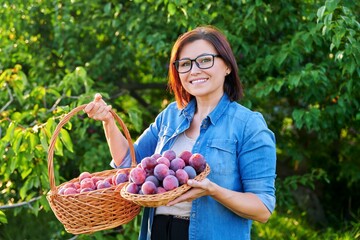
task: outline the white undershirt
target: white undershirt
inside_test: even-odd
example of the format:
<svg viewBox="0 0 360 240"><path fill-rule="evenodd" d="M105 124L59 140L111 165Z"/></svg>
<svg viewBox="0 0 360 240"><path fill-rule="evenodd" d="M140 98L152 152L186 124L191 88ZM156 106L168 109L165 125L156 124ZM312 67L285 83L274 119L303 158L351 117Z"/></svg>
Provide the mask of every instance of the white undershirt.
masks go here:
<svg viewBox="0 0 360 240"><path fill-rule="evenodd" d="M184 216L190 216L191 209L192 203L190 202L182 202L169 207L165 206L161 206L156 208L156 210L155 214L171 215ZM184 132L178 136L172 148L171 149L175 152L177 156L181 153L186 150L191 152L193 147L195 143L195 139L188 138Z"/></svg>

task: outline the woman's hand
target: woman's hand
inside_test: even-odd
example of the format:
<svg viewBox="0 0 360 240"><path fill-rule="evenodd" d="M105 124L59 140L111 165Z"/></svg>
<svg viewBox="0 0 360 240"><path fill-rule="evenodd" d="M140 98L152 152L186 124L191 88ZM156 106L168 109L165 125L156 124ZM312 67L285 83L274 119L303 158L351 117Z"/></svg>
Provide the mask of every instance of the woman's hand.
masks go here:
<svg viewBox="0 0 360 240"><path fill-rule="evenodd" d="M171 206L177 203L182 202L188 201L189 202L206 195L210 196L233 212L242 217L258 221L264 223L268 220L271 214L264 204L262 202L255 194L248 192L246 193L229 190L218 185L211 181L206 177L203 181L197 181L193 179L188 180L187 184L192 187L189 191L180 196L167 204L167 206Z"/></svg>
<svg viewBox="0 0 360 240"><path fill-rule="evenodd" d="M211 195L211 189L213 189L214 182L213 184L209 179L205 178L205 179L201 181L197 181L193 179L189 180L188 180L187 184L192 187L191 189L182 195L167 204L167 206L171 206L177 203L182 202L190 202L200 197L208 195Z"/></svg>
<svg viewBox="0 0 360 240"><path fill-rule="evenodd" d="M88 104L84 110L86 114L87 112L88 117L93 119L98 120L105 122L109 122L109 121L114 119L112 114L110 113L111 107L111 105L107 105L105 101L102 98L101 94L97 93L96 93L93 101Z"/></svg>

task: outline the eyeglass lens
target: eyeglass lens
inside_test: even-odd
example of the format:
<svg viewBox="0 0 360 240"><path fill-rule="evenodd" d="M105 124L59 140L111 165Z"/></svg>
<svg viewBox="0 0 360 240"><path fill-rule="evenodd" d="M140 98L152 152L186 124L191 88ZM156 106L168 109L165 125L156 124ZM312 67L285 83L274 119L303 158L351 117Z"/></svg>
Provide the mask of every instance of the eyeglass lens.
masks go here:
<svg viewBox="0 0 360 240"><path fill-rule="evenodd" d="M175 66L178 72L181 73L185 73L191 70L192 68L192 62L195 62L198 68L202 69L206 69L211 68L214 64L214 59L215 55L207 54L209 55L201 55L194 59L184 59L178 60L175 62Z"/></svg>

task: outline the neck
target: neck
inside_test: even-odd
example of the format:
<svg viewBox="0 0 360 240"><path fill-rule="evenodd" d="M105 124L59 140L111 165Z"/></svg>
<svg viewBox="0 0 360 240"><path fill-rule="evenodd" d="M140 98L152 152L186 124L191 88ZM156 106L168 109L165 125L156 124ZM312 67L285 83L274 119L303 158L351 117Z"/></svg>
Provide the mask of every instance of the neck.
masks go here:
<svg viewBox="0 0 360 240"><path fill-rule="evenodd" d="M206 99L198 98L196 99L197 103L197 109L195 114L199 117L200 120L204 119L204 118L210 114L220 101L221 97L220 98L212 99Z"/></svg>

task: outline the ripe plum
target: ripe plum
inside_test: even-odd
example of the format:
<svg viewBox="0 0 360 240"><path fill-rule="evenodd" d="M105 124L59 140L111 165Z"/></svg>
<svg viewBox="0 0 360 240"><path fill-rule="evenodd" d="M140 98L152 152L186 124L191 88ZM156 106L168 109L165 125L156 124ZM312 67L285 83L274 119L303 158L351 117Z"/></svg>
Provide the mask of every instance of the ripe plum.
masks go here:
<svg viewBox="0 0 360 240"><path fill-rule="evenodd" d="M61 187L61 189L60 187L58 193L63 195L65 190L67 189L65 187Z"/></svg>
<svg viewBox="0 0 360 240"><path fill-rule="evenodd" d="M159 193L163 193L167 191L162 187L158 187L157 190L158 195Z"/></svg>
<svg viewBox="0 0 360 240"><path fill-rule="evenodd" d="M80 193L93 191L93 189L89 188L83 188L85 189L81 189L80 192Z"/></svg>
<svg viewBox="0 0 360 240"><path fill-rule="evenodd" d="M131 183L127 186L126 191L130 193L137 194L139 191L139 186L135 183Z"/></svg>
<svg viewBox="0 0 360 240"><path fill-rule="evenodd" d="M118 185L120 184L128 181L128 175L125 173L119 173L114 176L116 176L114 180L113 179L113 183L114 185Z"/></svg>
<svg viewBox="0 0 360 240"><path fill-rule="evenodd" d="M178 179L174 176L173 175L169 175L165 177L163 181L163 186L165 190L169 191L174 189L178 187L179 187L179 183Z"/></svg>
<svg viewBox="0 0 360 240"><path fill-rule="evenodd" d="M193 167L196 171L198 173L203 172L206 166L206 162L205 159L201 154L197 153L196 153L192 155L189 160L189 165Z"/></svg>
<svg viewBox="0 0 360 240"><path fill-rule="evenodd" d="M167 165L169 167L170 167L170 163L169 159L168 159L165 157L160 157L157 159L157 163L160 164L161 163Z"/></svg>
<svg viewBox="0 0 360 240"><path fill-rule="evenodd" d="M75 188L76 190L76 187L74 183L69 183L71 182L67 183L62 187L67 188Z"/></svg>
<svg viewBox="0 0 360 240"><path fill-rule="evenodd" d="M165 177L169 175L169 168L164 164L159 164L155 166L154 171L154 176L158 178L158 180L162 181Z"/></svg>
<svg viewBox="0 0 360 240"><path fill-rule="evenodd" d="M91 178L94 184L96 185L96 184L99 180L103 180L101 179L103 178L94 176Z"/></svg>
<svg viewBox="0 0 360 240"><path fill-rule="evenodd" d="M187 183L187 182L189 178L188 174L187 173L184 169L178 169L175 174L176 178L178 179L179 183L180 186L186 183Z"/></svg>
<svg viewBox="0 0 360 240"><path fill-rule="evenodd" d="M142 168L136 167L137 168L133 168L130 172L130 178L132 181L133 182L137 184L138 185L142 185L140 184L144 183L146 176L146 172Z"/></svg>
<svg viewBox="0 0 360 240"><path fill-rule="evenodd" d="M95 189L96 187L94 183L91 178L87 178L83 179L80 183L80 187L81 189L88 188Z"/></svg>
<svg viewBox="0 0 360 240"><path fill-rule="evenodd" d="M176 154L175 151L174 151L170 149L171 150L167 150L163 152L162 156L168 158L169 160L170 161L171 161L176 158Z"/></svg>
<svg viewBox="0 0 360 240"><path fill-rule="evenodd" d="M188 165L189 165L189 160L192 155L193 154L189 151L185 150L186 151L181 152L178 157L184 160L185 164Z"/></svg>
<svg viewBox="0 0 360 240"><path fill-rule="evenodd" d="M92 176L92 174L88 172L82 172L79 176L79 181L80 183L83 179L87 178L91 178Z"/></svg>
<svg viewBox="0 0 360 240"><path fill-rule="evenodd" d="M185 163L184 160L178 157L174 159L170 162L170 169L171 169L175 172L179 169L183 169L185 167Z"/></svg>
<svg viewBox="0 0 360 240"><path fill-rule="evenodd" d="M155 159L156 160L162 156L160 153L154 153L151 157Z"/></svg>
<svg viewBox="0 0 360 240"><path fill-rule="evenodd" d="M66 188L64 192L64 195L74 194L78 193L76 189L71 187L67 188Z"/></svg>
<svg viewBox="0 0 360 240"><path fill-rule="evenodd" d="M105 179L106 180L100 180L97 186L97 189L102 189L111 187L112 185L109 181Z"/></svg>
<svg viewBox="0 0 360 240"><path fill-rule="evenodd" d="M196 170L191 166L185 166L184 169L187 173L189 177L189 179L193 179L195 178L197 174L196 175Z"/></svg>
<svg viewBox="0 0 360 240"><path fill-rule="evenodd" d="M153 170L157 163L156 159L152 157L146 157L141 160L141 167L148 173L154 172L153 171Z"/></svg>
<svg viewBox="0 0 360 240"><path fill-rule="evenodd" d="M158 178L153 175L148 176L145 180L146 183L146 181L150 181L154 183L157 188L160 184L159 180L158 179Z"/></svg>
<svg viewBox="0 0 360 240"><path fill-rule="evenodd" d="M151 181L146 181L142 184L141 188L141 192L142 190L143 194L147 195L148 194L156 194L157 192L157 188L155 184Z"/></svg>

